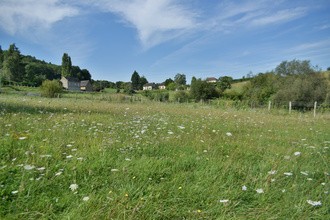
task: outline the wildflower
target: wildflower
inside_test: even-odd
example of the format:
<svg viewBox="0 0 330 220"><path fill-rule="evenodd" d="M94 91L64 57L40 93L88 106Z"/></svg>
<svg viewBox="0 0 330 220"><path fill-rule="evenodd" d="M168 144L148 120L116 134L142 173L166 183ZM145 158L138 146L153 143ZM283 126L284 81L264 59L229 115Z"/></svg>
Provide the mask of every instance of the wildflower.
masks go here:
<svg viewBox="0 0 330 220"><path fill-rule="evenodd" d="M169 131L168 134L175 134L173 132Z"/></svg>
<svg viewBox="0 0 330 220"><path fill-rule="evenodd" d="M128 197L128 194L126 192L125 197Z"/></svg>
<svg viewBox="0 0 330 220"><path fill-rule="evenodd" d="M42 168L38 168L35 170L41 171L45 169L45 167L40 167Z"/></svg>
<svg viewBox="0 0 330 220"><path fill-rule="evenodd" d="M307 200L307 204L308 203L314 206L322 205L321 201L315 201Z"/></svg>
<svg viewBox="0 0 330 220"><path fill-rule="evenodd" d="M275 174L277 172L273 170L268 172L270 174Z"/></svg>
<svg viewBox="0 0 330 220"><path fill-rule="evenodd" d="M77 189L78 187L78 185L76 184L71 184L69 188L73 191Z"/></svg>
<svg viewBox="0 0 330 220"><path fill-rule="evenodd" d="M232 133L228 132L225 134L228 136L232 136Z"/></svg>
<svg viewBox="0 0 330 220"><path fill-rule="evenodd" d="M133 179L137 178L135 177L134 175Z"/></svg>
<svg viewBox="0 0 330 220"><path fill-rule="evenodd" d="M284 175L288 175L289 176L293 175L293 174L289 172L285 172Z"/></svg>
<svg viewBox="0 0 330 220"><path fill-rule="evenodd" d="M310 178L307 178L308 181L312 181L314 179Z"/></svg>
<svg viewBox="0 0 330 220"><path fill-rule="evenodd" d="M271 179L271 182L275 182L277 180L275 179Z"/></svg>
<svg viewBox="0 0 330 220"><path fill-rule="evenodd" d="M28 137L20 137L17 139L22 140L23 140L27 138Z"/></svg>
<svg viewBox="0 0 330 220"><path fill-rule="evenodd" d="M25 165L24 168L26 170L31 170L35 168L35 166L31 165Z"/></svg>
<svg viewBox="0 0 330 220"><path fill-rule="evenodd" d="M143 199L144 198L141 198L141 202Z"/></svg>
<svg viewBox="0 0 330 220"><path fill-rule="evenodd" d="M327 184L323 182L323 183L320 184L324 186Z"/></svg>
<svg viewBox="0 0 330 220"><path fill-rule="evenodd" d="M294 155L297 156L301 154L301 152L295 152Z"/></svg>
<svg viewBox="0 0 330 220"><path fill-rule="evenodd" d="M74 157L71 155L65 157L68 158L68 159Z"/></svg>
<svg viewBox="0 0 330 220"><path fill-rule="evenodd" d="M248 188L244 185L242 188L242 190L246 191L247 189Z"/></svg>
<svg viewBox="0 0 330 220"><path fill-rule="evenodd" d="M131 161L132 160L128 158L124 159L127 161Z"/></svg>
<svg viewBox="0 0 330 220"><path fill-rule="evenodd" d="M181 187L177 188L180 190L183 188Z"/></svg>
<svg viewBox="0 0 330 220"><path fill-rule="evenodd" d="M199 213L202 211L200 210L196 211Z"/></svg>
<svg viewBox="0 0 330 220"><path fill-rule="evenodd" d="M284 189L282 190L283 194L286 190Z"/></svg>
<svg viewBox="0 0 330 220"><path fill-rule="evenodd" d="M256 191L259 193L264 193L263 189L257 189Z"/></svg>
<svg viewBox="0 0 330 220"><path fill-rule="evenodd" d="M230 200L220 200L221 203L226 203Z"/></svg>
<svg viewBox="0 0 330 220"><path fill-rule="evenodd" d="M115 172L119 170L117 169L111 169L111 172Z"/></svg>
<svg viewBox="0 0 330 220"><path fill-rule="evenodd" d="M13 191L10 193L14 194L18 193L18 191Z"/></svg>
<svg viewBox="0 0 330 220"><path fill-rule="evenodd" d="M110 194L113 192L110 190L109 193Z"/></svg>
<svg viewBox="0 0 330 220"><path fill-rule="evenodd" d="M301 174L308 175L308 173L306 172L302 172L301 170Z"/></svg>
<svg viewBox="0 0 330 220"><path fill-rule="evenodd" d="M89 199L89 197L85 197L84 196L83 201L88 201Z"/></svg>
<svg viewBox="0 0 330 220"><path fill-rule="evenodd" d="M54 175L57 176L58 176L62 174L62 172L59 172Z"/></svg>

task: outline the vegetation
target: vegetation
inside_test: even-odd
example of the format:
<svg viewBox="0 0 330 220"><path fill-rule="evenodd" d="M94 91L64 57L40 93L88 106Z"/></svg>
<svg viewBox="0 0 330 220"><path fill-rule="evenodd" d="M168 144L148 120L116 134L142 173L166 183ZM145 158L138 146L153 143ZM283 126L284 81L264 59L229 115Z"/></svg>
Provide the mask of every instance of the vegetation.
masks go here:
<svg viewBox="0 0 330 220"><path fill-rule="evenodd" d="M62 90L62 86L61 85L58 81L54 80L53 81L47 80L45 80L40 87L41 93L42 96L45 97L52 98L57 97L61 94Z"/></svg>
<svg viewBox="0 0 330 220"><path fill-rule="evenodd" d="M0 95L0 196L0 219L184 219L326 219L329 214L329 131L330 115L326 113L313 118L311 112L301 113L293 111L290 115L282 110L265 111L261 110L238 110L227 107L207 106L196 104L173 104L154 102L112 103L108 101L76 100L67 96L59 99L17 95L7 92Z"/></svg>

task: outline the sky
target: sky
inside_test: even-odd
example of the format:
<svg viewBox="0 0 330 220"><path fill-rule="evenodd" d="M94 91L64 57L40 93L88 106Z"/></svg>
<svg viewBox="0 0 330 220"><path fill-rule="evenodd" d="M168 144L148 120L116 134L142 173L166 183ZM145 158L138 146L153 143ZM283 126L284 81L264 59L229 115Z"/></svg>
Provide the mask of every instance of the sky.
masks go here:
<svg viewBox="0 0 330 220"><path fill-rule="evenodd" d="M301 60L310 60L312 65L325 70L330 66L330 0L182 0L35 0L0 0L0 46L6 51L13 42L24 55L34 56L38 59L61 65L63 53L68 53L74 66L89 70L94 80L122 81L129 82L134 71L138 72L140 76L145 76L149 82L161 83L179 73L186 75L187 83L190 83L192 77L200 78L230 76L236 79L251 73L255 75L259 73L274 70L282 61Z"/></svg>

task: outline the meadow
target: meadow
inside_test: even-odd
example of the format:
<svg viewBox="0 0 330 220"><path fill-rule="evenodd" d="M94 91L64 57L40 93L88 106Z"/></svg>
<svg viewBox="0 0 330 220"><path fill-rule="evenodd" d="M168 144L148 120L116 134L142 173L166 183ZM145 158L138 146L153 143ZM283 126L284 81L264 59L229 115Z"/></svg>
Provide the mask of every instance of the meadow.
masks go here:
<svg viewBox="0 0 330 220"><path fill-rule="evenodd" d="M50 99L34 96L28 96L9 92L0 95L0 219L7 219L330 219L329 180L330 113L318 114L315 119L312 112L289 112L279 109L251 109L239 110L228 107L202 105L193 103L187 104L160 103L151 101L114 103L98 99L91 100L69 97Z"/></svg>

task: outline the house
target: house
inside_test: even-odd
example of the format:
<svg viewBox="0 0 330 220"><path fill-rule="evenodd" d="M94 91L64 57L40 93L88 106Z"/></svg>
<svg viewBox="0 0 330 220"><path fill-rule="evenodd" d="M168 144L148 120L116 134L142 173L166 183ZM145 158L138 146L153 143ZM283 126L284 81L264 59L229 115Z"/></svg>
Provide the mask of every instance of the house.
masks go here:
<svg viewBox="0 0 330 220"><path fill-rule="evenodd" d="M81 91L90 92L94 91L93 90L93 87L89 80L84 80L80 82L80 87Z"/></svg>
<svg viewBox="0 0 330 220"><path fill-rule="evenodd" d="M165 87L164 83L160 83L162 84L159 84L158 88L161 89L166 89L166 85Z"/></svg>
<svg viewBox="0 0 330 220"><path fill-rule="evenodd" d="M64 88L71 91L80 91L80 80L78 78L74 77L62 77L62 79L60 80L62 83L63 88Z"/></svg>
<svg viewBox="0 0 330 220"><path fill-rule="evenodd" d="M210 77L206 79L206 82L209 83L216 83L217 81L218 80L214 77Z"/></svg>
<svg viewBox="0 0 330 220"><path fill-rule="evenodd" d="M143 85L143 90L153 90L155 87L156 86L155 83L148 83Z"/></svg>

